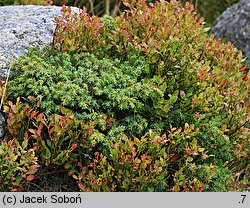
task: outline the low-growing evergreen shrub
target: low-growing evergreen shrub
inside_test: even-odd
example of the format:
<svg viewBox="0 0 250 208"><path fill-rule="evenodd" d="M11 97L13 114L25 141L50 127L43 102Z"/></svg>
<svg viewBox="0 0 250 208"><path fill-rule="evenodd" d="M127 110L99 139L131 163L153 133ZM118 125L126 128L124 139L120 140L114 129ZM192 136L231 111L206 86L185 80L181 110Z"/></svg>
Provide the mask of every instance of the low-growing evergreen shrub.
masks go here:
<svg viewBox="0 0 250 208"><path fill-rule="evenodd" d="M78 181L79 188L84 191L222 191L231 190L235 185L233 173L248 169L250 128L249 79L241 52L238 53L231 43L224 44L210 36L206 36L203 19L198 19L193 6L187 3L183 8L177 1L163 1L147 4L145 0L123 2L129 8L122 16L114 17L106 16L102 18L88 15L84 9L80 14L72 14L69 7L62 7L62 16L55 19L57 25L52 48L39 51L32 49L27 55L23 56L13 65L8 90L8 99L14 99L20 95L23 103L21 106L30 105L35 110L33 123L29 123L30 115L22 113L23 117L15 116L16 126L24 120L30 124L15 132L16 136L21 142L25 133L35 142L40 149L37 153L41 155L41 164L63 164L70 175ZM57 149L52 156L45 151L55 146ZM69 118L57 116L60 112L64 115L70 109ZM49 122L54 127L51 136L47 139L50 133ZM38 111L44 111L43 116L39 117ZM51 144L56 141L62 145L57 146ZM66 155L67 160L60 160ZM7 113L12 108L6 108ZM59 132L64 132L59 137Z"/></svg>
<svg viewBox="0 0 250 208"><path fill-rule="evenodd" d="M65 53L46 56L42 57L43 52L39 52L32 50L28 55L23 57L12 67L13 73L8 92L9 96L15 97L20 96L26 98L30 96L40 97L40 108L48 114L52 113L60 113L60 105L72 110L75 116L83 122L98 121L99 131L106 136L114 137L124 131L129 136L141 135L151 128L159 129L156 124L159 119L157 115L162 114L161 106L163 108L165 85L159 86L165 80L158 76L152 76L149 66L146 61L137 57L130 57L127 61L123 63L117 59L113 60L105 58L99 61L94 55L85 53L77 54L71 56ZM168 104L170 108L173 101L170 99ZM31 106L35 107L36 103L31 101ZM20 90L21 88L26 90Z"/></svg>

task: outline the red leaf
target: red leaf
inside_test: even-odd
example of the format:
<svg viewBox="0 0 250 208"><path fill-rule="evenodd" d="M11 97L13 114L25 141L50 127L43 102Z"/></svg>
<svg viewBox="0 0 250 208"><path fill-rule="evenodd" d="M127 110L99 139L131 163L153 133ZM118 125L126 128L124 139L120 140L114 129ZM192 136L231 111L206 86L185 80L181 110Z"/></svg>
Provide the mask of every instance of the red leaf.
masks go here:
<svg viewBox="0 0 250 208"><path fill-rule="evenodd" d="M192 152L193 155L198 155L198 153L196 152Z"/></svg>
<svg viewBox="0 0 250 208"><path fill-rule="evenodd" d="M29 175L27 178L28 181L30 181L34 179L36 177L33 175Z"/></svg>
<svg viewBox="0 0 250 208"><path fill-rule="evenodd" d="M68 6L67 10L70 14L71 12L71 8L72 7Z"/></svg>
<svg viewBox="0 0 250 208"><path fill-rule="evenodd" d="M185 96L185 92L181 90L180 93L181 98L183 96Z"/></svg>
<svg viewBox="0 0 250 208"><path fill-rule="evenodd" d="M79 178L75 175L72 176L72 177L77 180Z"/></svg>
<svg viewBox="0 0 250 208"><path fill-rule="evenodd" d="M12 113L10 113L7 120L8 124L13 118L13 117Z"/></svg>
<svg viewBox="0 0 250 208"><path fill-rule="evenodd" d="M73 151L77 148L77 144L73 144L73 146L71 150L72 151Z"/></svg>
<svg viewBox="0 0 250 208"><path fill-rule="evenodd" d="M41 137L41 129L38 129L36 132L37 136Z"/></svg>
<svg viewBox="0 0 250 208"><path fill-rule="evenodd" d="M37 117L37 121L41 121L44 120L45 115L43 114L45 113L40 113Z"/></svg>
<svg viewBox="0 0 250 208"><path fill-rule="evenodd" d="M89 130L89 134L92 134L93 132L93 128L90 128Z"/></svg>
<svg viewBox="0 0 250 208"><path fill-rule="evenodd" d="M82 168L82 174L85 174L87 171L87 167L86 166Z"/></svg>
<svg viewBox="0 0 250 208"><path fill-rule="evenodd" d="M54 18L55 22L59 22L59 18L57 17Z"/></svg>
<svg viewBox="0 0 250 208"><path fill-rule="evenodd" d="M123 5L127 7L128 7L132 6L126 1L123 1Z"/></svg>
<svg viewBox="0 0 250 208"><path fill-rule="evenodd" d="M248 81L248 76L246 75L244 75L243 79L244 81Z"/></svg>
<svg viewBox="0 0 250 208"><path fill-rule="evenodd" d="M172 156L171 162L175 162L179 157L180 156L174 156L173 158Z"/></svg>

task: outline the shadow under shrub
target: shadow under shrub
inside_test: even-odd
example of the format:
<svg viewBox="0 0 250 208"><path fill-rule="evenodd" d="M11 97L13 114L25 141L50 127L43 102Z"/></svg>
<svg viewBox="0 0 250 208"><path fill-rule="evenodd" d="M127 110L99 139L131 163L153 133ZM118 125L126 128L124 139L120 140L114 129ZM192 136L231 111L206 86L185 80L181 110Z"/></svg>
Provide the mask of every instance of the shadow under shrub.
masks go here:
<svg viewBox="0 0 250 208"><path fill-rule="evenodd" d="M232 175L243 170L248 170L250 129L249 116L249 75L245 71L246 67L241 52L238 53L231 43L223 44L212 36L207 36L203 20L196 17L193 6L187 3L183 8L177 1L163 1L147 5L144 0L123 2L129 8L122 16L116 17L106 16L102 18L88 15L84 9L80 14L71 14L71 8L62 7L62 16L55 19L57 25L52 48L41 51L31 50L26 56L22 56L12 67L13 72L8 91L9 98L21 97L25 102L41 111L45 111L48 116L60 112L60 105L71 110L79 122L84 122L88 127L88 134L81 137L77 144L77 151L71 161L64 164L70 175L77 180L81 190L86 191L223 191L235 189L235 180ZM67 136L69 144L74 138ZM80 152L89 155L86 159ZM28 131L34 135L37 132ZM81 144L86 139L87 143Z"/></svg>

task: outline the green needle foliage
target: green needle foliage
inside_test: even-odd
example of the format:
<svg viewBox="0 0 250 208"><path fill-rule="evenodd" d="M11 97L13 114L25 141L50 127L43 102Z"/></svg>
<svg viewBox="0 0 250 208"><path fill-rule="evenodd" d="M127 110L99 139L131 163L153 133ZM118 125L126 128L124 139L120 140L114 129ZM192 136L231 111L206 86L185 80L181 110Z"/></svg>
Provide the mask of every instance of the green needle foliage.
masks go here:
<svg viewBox="0 0 250 208"><path fill-rule="evenodd" d="M9 88L9 96L14 97L19 96L33 100L30 96L39 97L41 102L40 107L46 114L59 113L61 105L71 110L77 118L84 122L99 120L100 131L108 133L113 132L117 134L124 130L130 136L137 136L141 135L156 125L158 114L162 114L162 110L164 101L164 93L166 89L166 85L159 87L159 83L165 81L160 77L154 76L150 73L149 64L142 58L130 57L128 61L122 62L117 59L113 60L105 58L99 61L94 55L86 53L76 54L72 56L65 53L60 53L53 55L42 55L44 51L40 52L32 49L27 55L21 58L18 63L14 64L12 68L13 72ZM113 117L112 124L107 130L106 120L108 117ZM35 107L36 102L32 102L31 107ZM24 90L20 91L21 87Z"/></svg>

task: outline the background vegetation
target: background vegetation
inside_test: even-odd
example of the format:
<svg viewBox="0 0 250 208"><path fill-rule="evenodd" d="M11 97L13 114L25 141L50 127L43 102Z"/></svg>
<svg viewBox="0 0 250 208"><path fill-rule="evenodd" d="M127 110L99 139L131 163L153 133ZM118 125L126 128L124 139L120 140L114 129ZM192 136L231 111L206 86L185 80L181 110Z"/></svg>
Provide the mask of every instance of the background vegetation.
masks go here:
<svg viewBox="0 0 250 208"><path fill-rule="evenodd" d="M52 5L59 5L57 6L67 5L74 6L82 8L84 6L86 7L89 14L94 14L100 16L105 14L112 15L119 15L123 11L125 7L123 5L121 0L65 0L0 0L0 5L21 4L29 4ZM221 1L215 0L189 0L189 2L195 5L195 9L199 14L200 16L204 17L208 24L212 24L219 15L229 7L235 3L239 2L239 0L219 0ZM179 0L184 4L187 0ZM156 2L153 0L148 0L148 2Z"/></svg>

